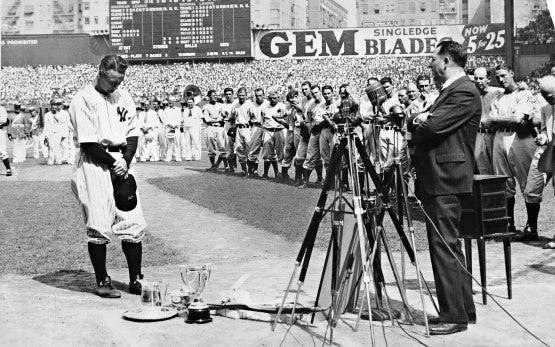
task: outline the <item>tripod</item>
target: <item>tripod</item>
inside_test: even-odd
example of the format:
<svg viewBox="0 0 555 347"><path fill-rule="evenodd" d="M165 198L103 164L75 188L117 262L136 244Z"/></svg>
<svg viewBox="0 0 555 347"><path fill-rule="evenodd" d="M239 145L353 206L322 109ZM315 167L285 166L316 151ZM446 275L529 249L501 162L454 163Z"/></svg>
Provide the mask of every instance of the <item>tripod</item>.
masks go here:
<svg viewBox="0 0 555 347"><path fill-rule="evenodd" d="M338 273L339 264L338 259L339 248L336 240L341 230L339 222L333 229L330 243L332 262L331 288L332 300L328 317L328 322L332 329L331 338L333 338L333 329L340 314L346 285L352 278L354 263L358 261L361 265L355 287L358 288L361 280L364 285L364 298L369 308L371 307L370 285L373 277L378 277L383 285L381 266L375 266L374 258L382 241L384 245L405 307L409 313L406 297L389 249L389 245L385 236L382 223L387 210L393 222L412 263L418 264L412 247L409 242L395 213L389 204L389 196L384 193L384 185L371 162L361 141L351 128L348 117L346 123L340 126L340 136L339 143L334 146L328 171L316 207L297 257L291 277L276 317L272 325L272 331L280 319L282 310L297 272L300 266L300 272L294 306L298 303L298 297L305 280L319 225L327 212L334 212L334 219L338 220L337 216L346 213L342 207L343 203L351 209L356 221L356 231L350 241L347 254L340 273ZM330 207L326 208L326 202L332 186L339 181L336 177L340 176L342 157L346 158L349 169L352 192L351 202L344 199L341 188ZM377 193L374 204L369 198L363 200L355 155L357 151L362 160L365 174L369 175L376 188ZM368 314L372 344L375 344L372 315ZM425 314L422 287L419 285L424 313ZM389 316L393 318L387 296ZM370 252L367 251L367 244L370 244ZM371 273L370 269L374 269L375 275ZM293 310L290 317L295 315ZM426 327L427 329L427 320L425 315ZM290 325L294 322L290 319Z"/></svg>

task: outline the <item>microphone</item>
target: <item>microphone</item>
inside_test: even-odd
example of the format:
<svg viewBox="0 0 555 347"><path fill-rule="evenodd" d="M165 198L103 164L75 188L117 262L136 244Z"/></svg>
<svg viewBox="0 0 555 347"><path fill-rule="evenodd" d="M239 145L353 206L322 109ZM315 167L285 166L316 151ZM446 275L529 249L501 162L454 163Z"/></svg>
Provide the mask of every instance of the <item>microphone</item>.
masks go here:
<svg viewBox="0 0 555 347"><path fill-rule="evenodd" d="M382 103L383 102L387 99L387 96L385 90L379 81L371 81L369 85L365 88L365 91L369 99L373 105L377 105Z"/></svg>

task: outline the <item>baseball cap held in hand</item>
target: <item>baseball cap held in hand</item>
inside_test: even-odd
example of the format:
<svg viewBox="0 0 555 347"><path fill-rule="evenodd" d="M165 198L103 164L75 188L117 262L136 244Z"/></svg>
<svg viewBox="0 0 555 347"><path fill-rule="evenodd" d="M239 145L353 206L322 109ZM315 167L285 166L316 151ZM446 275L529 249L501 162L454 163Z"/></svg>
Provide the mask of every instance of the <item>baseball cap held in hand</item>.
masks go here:
<svg viewBox="0 0 555 347"><path fill-rule="evenodd" d="M115 177L112 182L113 184L114 196L115 204L118 209L122 211L130 211L134 209L137 205L137 186L133 174L129 174L124 177Z"/></svg>

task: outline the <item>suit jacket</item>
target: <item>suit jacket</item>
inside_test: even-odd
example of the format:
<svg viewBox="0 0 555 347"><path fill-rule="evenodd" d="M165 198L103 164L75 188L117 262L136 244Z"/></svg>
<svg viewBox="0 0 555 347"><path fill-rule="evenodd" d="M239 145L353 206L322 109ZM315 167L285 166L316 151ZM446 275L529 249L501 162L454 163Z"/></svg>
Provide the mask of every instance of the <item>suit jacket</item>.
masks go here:
<svg viewBox="0 0 555 347"><path fill-rule="evenodd" d="M414 129L413 136L413 142L415 146L415 165L420 191L430 196L471 193L473 184L473 176L475 164L474 153L475 140L481 115L481 103L480 94L472 81L465 76L456 80L442 91L430 109L431 115Z"/></svg>

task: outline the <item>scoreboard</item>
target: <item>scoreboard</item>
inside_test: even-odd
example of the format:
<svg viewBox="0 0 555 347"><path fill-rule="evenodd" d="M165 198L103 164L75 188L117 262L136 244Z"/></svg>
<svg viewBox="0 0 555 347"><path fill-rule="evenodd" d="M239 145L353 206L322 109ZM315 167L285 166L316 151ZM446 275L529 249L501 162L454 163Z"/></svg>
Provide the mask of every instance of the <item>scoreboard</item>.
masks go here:
<svg viewBox="0 0 555 347"><path fill-rule="evenodd" d="M251 56L251 29L250 0L110 0L110 34L112 50L130 60L198 59L203 58L242 58Z"/></svg>

